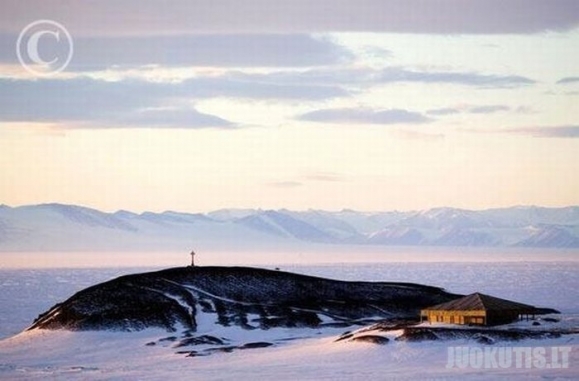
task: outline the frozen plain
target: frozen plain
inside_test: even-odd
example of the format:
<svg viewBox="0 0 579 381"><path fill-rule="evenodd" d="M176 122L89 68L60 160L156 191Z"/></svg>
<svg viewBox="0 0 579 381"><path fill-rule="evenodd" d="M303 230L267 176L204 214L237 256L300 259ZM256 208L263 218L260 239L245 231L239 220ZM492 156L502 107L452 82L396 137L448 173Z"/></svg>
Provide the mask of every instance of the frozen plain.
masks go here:
<svg viewBox="0 0 579 381"><path fill-rule="evenodd" d="M26 327L40 313L82 288L124 274L152 270L156 268L52 268L0 269L0 337L4 338L0 343L0 379L44 379L48 377L71 379L188 379L237 379L241 378L266 379L438 379L577 379L579 375L579 337L575 335L541 341L531 340L502 345L531 346L568 346L572 348L568 368L556 369L511 367L504 369L446 369L447 347L473 345L465 340L414 343L393 341L384 346L355 342L334 342L348 328L251 331L240 330L233 334L248 342L265 341L283 336L297 339L275 347L237 351L192 358L179 355L169 346L145 346L151 340L166 336L166 332L151 330L136 333L90 332L79 333L42 331L30 332L8 338ZM577 326L579 311L579 262L568 257L565 261L534 257L528 261L502 255L503 261L450 261L406 262L377 260L373 262L364 257L365 262L317 263L313 261L281 264L283 270L345 280L397 281L414 282L443 287L451 292L466 293L477 291L536 305L555 308L563 312L561 323ZM205 331L218 335L222 327L206 327Z"/></svg>

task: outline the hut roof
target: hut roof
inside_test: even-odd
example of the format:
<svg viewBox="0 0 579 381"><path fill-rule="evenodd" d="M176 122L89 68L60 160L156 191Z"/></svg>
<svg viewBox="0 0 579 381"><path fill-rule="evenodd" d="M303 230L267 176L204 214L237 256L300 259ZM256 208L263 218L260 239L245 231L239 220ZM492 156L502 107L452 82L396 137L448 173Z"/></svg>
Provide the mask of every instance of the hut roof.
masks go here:
<svg viewBox="0 0 579 381"><path fill-rule="evenodd" d="M455 311L459 310L463 311L468 310L492 310L496 311L501 310L536 311L536 307L491 296L479 293L474 293L451 301L433 306L425 309L426 310L440 310Z"/></svg>

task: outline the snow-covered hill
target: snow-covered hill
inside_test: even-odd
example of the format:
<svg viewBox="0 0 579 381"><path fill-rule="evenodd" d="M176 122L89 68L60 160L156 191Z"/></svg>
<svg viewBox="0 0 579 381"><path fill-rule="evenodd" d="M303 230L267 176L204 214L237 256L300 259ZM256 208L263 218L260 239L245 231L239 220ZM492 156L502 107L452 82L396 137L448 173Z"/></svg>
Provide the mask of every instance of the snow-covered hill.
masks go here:
<svg viewBox="0 0 579 381"><path fill-rule="evenodd" d="M200 246L227 250L277 248L307 243L404 246L507 247L579 248L579 207L547 208L530 206L476 211L451 208L438 208L413 212L359 212L348 210L334 212L314 210L303 211L275 210L226 209L204 214L185 213L176 211L135 213L123 210L111 213L74 205L44 204L18 207L0 206L0 251L113 250L119 251L142 250L182 251L192 246Z"/></svg>

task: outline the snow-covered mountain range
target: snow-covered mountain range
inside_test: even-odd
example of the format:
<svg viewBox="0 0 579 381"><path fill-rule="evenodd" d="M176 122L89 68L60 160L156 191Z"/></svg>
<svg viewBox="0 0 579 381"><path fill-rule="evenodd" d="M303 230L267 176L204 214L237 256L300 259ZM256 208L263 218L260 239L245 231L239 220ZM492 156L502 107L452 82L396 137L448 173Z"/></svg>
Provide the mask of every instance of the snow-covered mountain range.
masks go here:
<svg viewBox="0 0 579 381"><path fill-rule="evenodd" d="M306 243L405 246L579 248L579 207L550 208L526 206L476 211L451 208L436 208L422 211L400 212L363 212L344 210L335 212L315 210L304 211L247 209L229 209L200 214L167 211L160 213L146 212L138 214L123 210L111 213L74 205L42 204L16 207L0 206L0 251L105 250L181 250L198 245L220 249L259 249Z"/></svg>

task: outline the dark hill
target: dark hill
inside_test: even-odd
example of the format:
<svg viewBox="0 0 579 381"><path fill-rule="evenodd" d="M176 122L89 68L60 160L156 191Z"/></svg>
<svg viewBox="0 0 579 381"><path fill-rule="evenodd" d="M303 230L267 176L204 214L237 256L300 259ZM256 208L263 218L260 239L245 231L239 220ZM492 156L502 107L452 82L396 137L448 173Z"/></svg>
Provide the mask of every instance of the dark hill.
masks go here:
<svg viewBox="0 0 579 381"><path fill-rule="evenodd" d="M275 327L318 326L333 324L349 325L388 318L417 317L421 308L445 302L457 297L439 288L409 283L369 282L347 282L256 268L236 267L182 267L153 272L123 276L82 290L38 317L29 329L106 330L140 330L150 327L161 327L171 331L181 328L197 331L200 315L212 317L215 323L226 326L235 325L250 329Z"/></svg>

